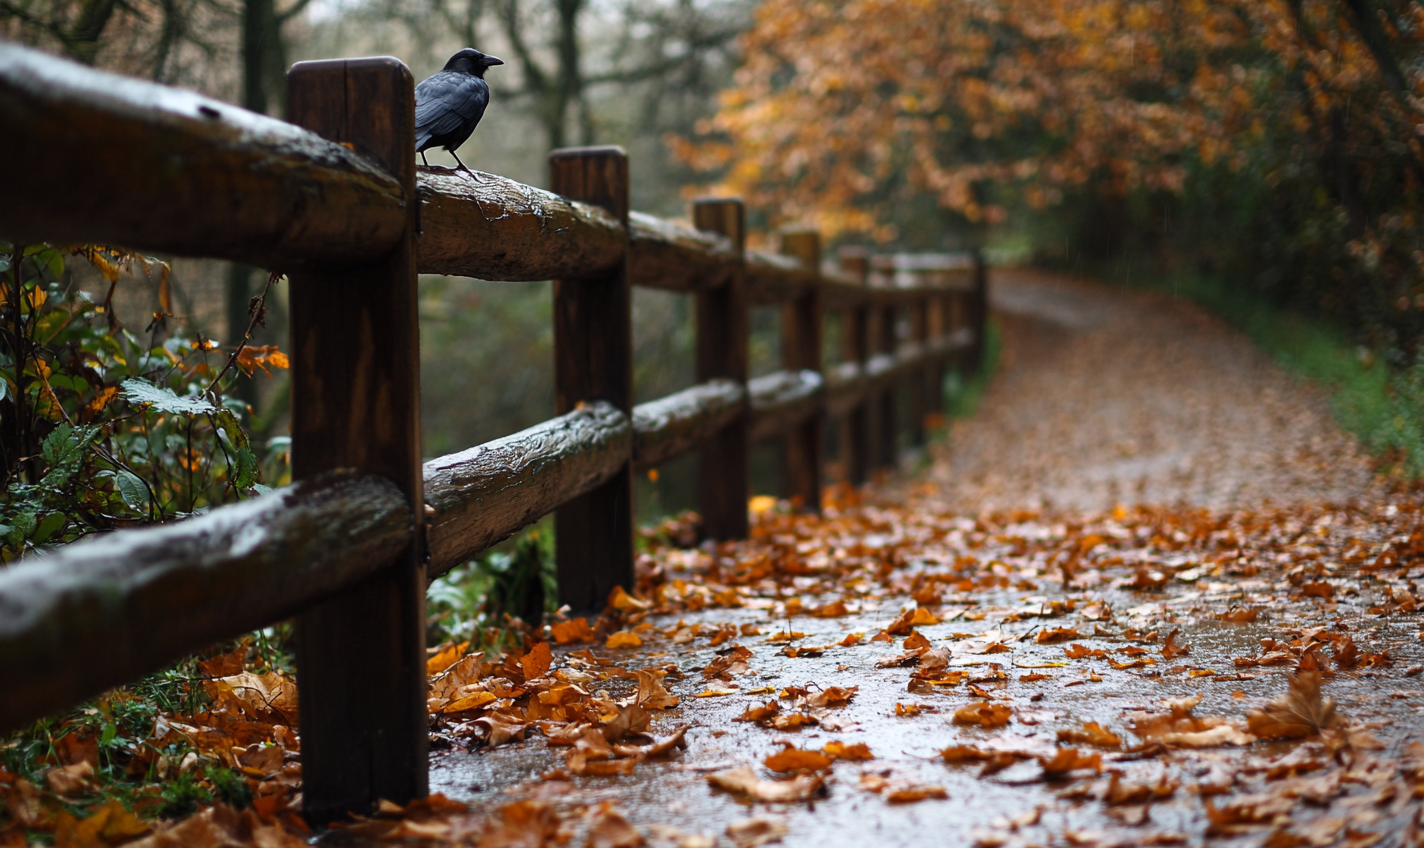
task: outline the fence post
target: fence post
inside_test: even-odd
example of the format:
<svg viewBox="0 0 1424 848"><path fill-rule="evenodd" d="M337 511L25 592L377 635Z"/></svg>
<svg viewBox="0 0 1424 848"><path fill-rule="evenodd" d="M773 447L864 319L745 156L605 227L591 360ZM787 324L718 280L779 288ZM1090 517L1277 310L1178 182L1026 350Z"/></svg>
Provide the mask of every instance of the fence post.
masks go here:
<svg viewBox="0 0 1424 848"><path fill-rule="evenodd" d="M289 119L328 139L348 144L401 180L408 205L405 236L385 260L337 268L293 271L290 278L293 477L300 480L336 467L360 467L387 476L407 495L418 528L423 516L419 398L419 334L417 304L415 160L412 75L399 59L377 58L296 63L287 74ZM309 822L317 827L348 813L368 814L380 798L403 804L428 794L428 731L426 701L423 534L417 531L401 559L355 588L304 612L297 618L304 809Z"/></svg>
<svg viewBox="0 0 1424 848"><path fill-rule="evenodd" d="M942 289L945 284L945 273L941 272L934 277L935 287L941 290L929 296L925 301L929 316L927 334L929 339L937 346L942 343L949 330L948 300ZM929 412L939 420L945 413L944 383L946 372L946 359L937 355L929 367L928 396L926 402Z"/></svg>
<svg viewBox="0 0 1424 848"><path fill-rule="evenodd" d="M987 267L980 249L976 246L972 251L974 282L974 289L969 299L968 320L973 332L973 344L969 358L968 371L971 374L977 371L981 365L985 353L988 307L988 282Z"/></svg>
<svg viewBox="0 0 1424 848"><path fill-rule="evenodd" d="M598 274L553 282L554 310L556 414L566 414L582 401L605 400L631 416L633 403L632 366L631 295L625 259L615 268ZM600 610L615 586L634 589L633 473L631 460L610 480L556 510L556 555L560 602L579 610ZM588 147L556 150L550 154L551 191L569 198L600 206L628 226L629 178L627 153L620 147Z"/></svg>
<svg viewBox="0 0 1424 848"><path fill-rule="evenodd" d="M811 511L820 511L821 463L823 452L824 413L818 411L787 432L782 453L782 482L784 497L801 500L802 508ZM781 350L782 368L791 371L810 370L822 373L822 326L821 293L818 286L812 285L809 289L781 308ZM819 279L820 247L819 233L812 231L789 231L782 234L781 253L800 259Z"/></svg>
<svg viewBox="0 0 1424 848"><path fill-rule="evenodd" d="M927 384L931 368L922 366L914 369L909 376L910 411L909 434L911 444L917 447L925 443L925 417L927 413ZM928 297L918 297L909 304L910 340L922 346L926 345L929 339L928 328L928 317L929 301ZM924 275L921 271L917 276L917 284L922 283Z"/></svg>
<svg viewBox="0 0 1424 848"><path fill-rule="evenodd" d="M720 540L746 538L748 531L747 501L751 487L747 433L749 410L711 439L699 451L699 492L705 537ZM696 301L696 378L699 383L716 378L733 379L745 385L749 375L748 328L749 319L744 276L739 268L721 288L699 291ZM732 242L740 264L745 248L745 206L740 199L705 198L694 201L692 209L693 223L699 229L727 236Z"/></svg>
<svg viewBox="0 0 1424 848"><path fill-rule="evenodd" d="M869 461L869 405L867 397L863 395L861 399L847 412L841 432L843 454L847 478L852 485L860 486L868 479ZM843 311L842 344L842 358L846 361L859 363L863 369L869 357L869 320L872 310L866 301ZM865 248L843 247L837 252L841 270L858 279L862 286L868 283L869 261Z"/></svg>
<svg viewBox="0 0 1424 848"><path fill-rule="evenodd" d="M877 418L875 463L877 467L892 468L898 464L897 386L892 383L884 388L878 400L879 412ZM874 349L877 354L895 355L897 346L897 307L893 300L886 302L876 311L872 329L874 340ZM895 271L893 257L885 257L889 262L890 286L894 286Z"/></svg>

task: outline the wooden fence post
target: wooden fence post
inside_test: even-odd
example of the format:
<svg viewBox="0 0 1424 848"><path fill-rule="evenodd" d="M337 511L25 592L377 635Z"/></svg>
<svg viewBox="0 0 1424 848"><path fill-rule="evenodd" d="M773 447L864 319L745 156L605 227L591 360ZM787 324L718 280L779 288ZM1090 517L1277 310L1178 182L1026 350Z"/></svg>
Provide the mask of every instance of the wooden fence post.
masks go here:
<svg viewBox="0 0 1424 848"><path fill-rule="evenodd" d="M580 401L605 400L631 417L633 407L631 297L625 250L624 261L607 273L554 281L554 311L556 413L562 415L573 410ZM634 588L633 470L631 461L608 482L556 509L556 555L560 602L580 611L600 611L614 587ZM619 146L560 149L550 153L550 190L566 197L603 207L627 227L629 207L629 177L627 153Z"/></svg>
<svg viewBox="0 0 1424 848"><path fill-rule="evenodd" d="M928 336L935 345L942 343L949 330L948 299L942 291L930 295L926 300L926 307L929 311ZM929 374L928 394L926 404L930 413L938 418L945 414L944 384L946 372L946 359L942 356L937 356L928 370ZM942 287L945 282L943 273L936 275L936 283Z"/></svg>
<svg viewBox="0 0 1424 848"><path fill-rule="evenodd" d="M746 412L716 435L699 452L699 492L705 537L720 540L745 538L749 533L747 502L750 490L750 476L747 426L750 415L749 405ZM698 292L696 303L696 378L699 383L716 378L727 378L745 384L749 376L748 327L749 321L744 275L739 268L723 286ZM695 201L692 208L693 224L699 229L726 235L732 242L740 263L745 247L745 206L740 199L707 198Z"/></svg>
<svg viewBox="0 0 1424 848"><path fill-rule="evenodd" d="M382 57L297 63L288 72L288 113L294 123L353 148L401 180L407 204L406 230L398 247L384 260L319 270L294 270L290 277L293 478L300 480L337 467L359 467L389 477L408 498L418 528L423 516L419 382L419 334L417 304L415 159L412 75L400 60ZM423 534L417 531L408 550L393 564L355 588L300 615L297 620L304 811L310 824L320 826L347 813L368 814L380 798L403 804L428 794L428 730L426 701Z"/></svg>
<svg viewBox="0 0 1424 848"><path fill-rule="evenodd" d="M878 400L879 411L876 435L876 467L893 468L898 465L898 421L897 408L898 394L896 385L892 384L884 388ZM898 309L893 303L886 303L877 313L874 324L875 348L876 353L894 355L898 345L897 333Z"/></svg>
<svg viewBox="0 0 1424 848"><path fill-rule="evenodd" d="M910 423L909 434L911 444L917 447L925 443L925 417L927 413L927 383L931 369L927 367L915 368L909 376ZM923 346L929 342L928 325L928 316L929 302L928 298L916 298L908 307L911 341ZM924 275L921 271L921 282Z"/></svg>
<svg viewBox="0 0 1424 848"><path fill-rule="evenodd" d="M974 284L973 292L969 297L968 322L974 333L968 368L970 375L978 370L985 354L988 307L988 280L987 267L981 250L977 247L972 249Z"/></svg>
<svg viewBox="0 0 1424 848"><path fill-rule="evenodd" d="M782 455L782 482L784 497L801 500L802 508L814 512L820 509L824 413L816 412L787 432ZM781 328L781 366L788 371L810 370L822 373L822 325L821 294L818 287L814 286L782 307ZM811 231L789 231L782 234L781 253L799 258L819 278L820 248L819 232Z"/></svg>
<svg viewBox="0 0 1424 848"><path fill-rule="evenodd" d="M869 448L869 403L864 397L847 412L841 431L841 448L848 480L853 485L861 485L867 480L870 465ZM842 343L842 359L857 362L864 368L869 356L869 324L871 312L869 305L865 303L848 308L843 312ZM862 285L868 284L869 258L864 248L844 247L837 253L841 270L857 278Z"/></svg>

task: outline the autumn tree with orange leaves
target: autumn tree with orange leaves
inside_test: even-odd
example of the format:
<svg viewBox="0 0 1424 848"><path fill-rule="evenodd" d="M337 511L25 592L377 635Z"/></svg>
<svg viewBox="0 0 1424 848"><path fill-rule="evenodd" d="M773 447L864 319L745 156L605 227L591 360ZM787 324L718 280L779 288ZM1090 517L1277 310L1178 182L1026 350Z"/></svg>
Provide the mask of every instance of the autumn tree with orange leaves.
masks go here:
<svg viewBox="0 0 1424 848"><path fill-rule="evenodd" d="M1379 343L1410 349L1421 328L1413 297L1424 303L1424 264L1418 219L1424 79L1416 69L1422 11L1419 3L1303 0L1165 2L1122 0L855 0L840 2L766 0L743 42L744 62L716 117L700 124L696 138L672 140L684 158L717 177L723 188L776 211L771 224L794 220L892 242L930 210L939 231L947 217L983 237L984 228L1050 215L1067 222L1075 247L1106 256L1134 246L1151 248L1161 260L1199 260L1252 282L1285 304L1342 313Z"/></svg>

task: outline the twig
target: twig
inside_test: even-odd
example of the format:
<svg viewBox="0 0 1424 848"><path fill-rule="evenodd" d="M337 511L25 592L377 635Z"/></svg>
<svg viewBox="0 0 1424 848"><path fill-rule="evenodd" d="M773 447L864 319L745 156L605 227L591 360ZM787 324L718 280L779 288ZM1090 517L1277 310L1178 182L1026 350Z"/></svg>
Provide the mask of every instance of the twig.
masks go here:
<svg viewBox="0 0 1424 848"><path fill-rule="evenodd" d="M251 318L242 339L229 357L223 368L216 376L208 387L205 393L214 394L221 380L235 364L251 337L252 332L257 323L259 316L264 315L265 303L271 286L283 275L279 272L271 271L262 292L255 301L255 308L250 308Z"/></svg>

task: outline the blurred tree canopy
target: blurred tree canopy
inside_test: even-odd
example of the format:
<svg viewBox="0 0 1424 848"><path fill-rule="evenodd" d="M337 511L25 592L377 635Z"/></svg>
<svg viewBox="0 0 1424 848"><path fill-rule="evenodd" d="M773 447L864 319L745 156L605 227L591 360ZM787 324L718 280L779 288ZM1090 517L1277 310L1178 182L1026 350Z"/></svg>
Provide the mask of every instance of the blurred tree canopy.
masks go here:
<svg viewBox="0 0 1424 848"><path fill-rule="evenodd" d="M831 232L859 232L887 242L922 227L952 225L982 241L985 227L998 224L1052 231L1056 251L1101 259L1140 250L1159 261L1228 274L1282 305L1343 319L1370 344L1412 356L1424 314L1424 259L1418 210L1424 162L1424 55L1420 48L1424 6L1397 0L765 0L743 42L744 60L715 117L699 123L695 135L671 139L682 157L779 219L814 223Z"/></svg>

